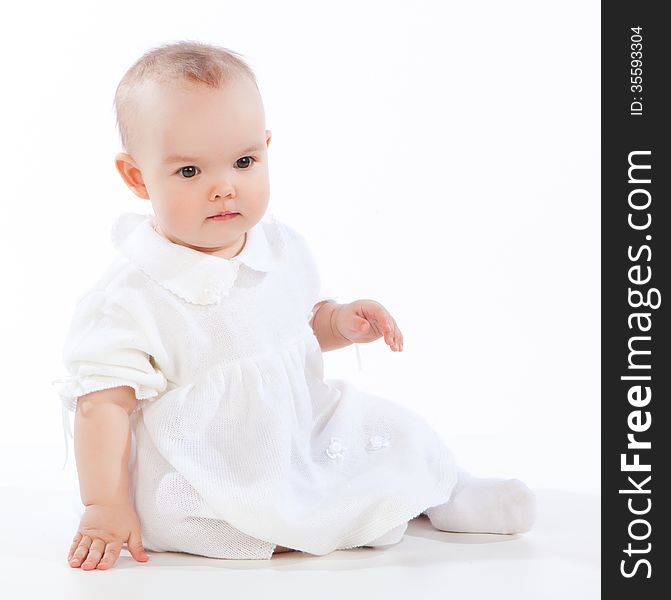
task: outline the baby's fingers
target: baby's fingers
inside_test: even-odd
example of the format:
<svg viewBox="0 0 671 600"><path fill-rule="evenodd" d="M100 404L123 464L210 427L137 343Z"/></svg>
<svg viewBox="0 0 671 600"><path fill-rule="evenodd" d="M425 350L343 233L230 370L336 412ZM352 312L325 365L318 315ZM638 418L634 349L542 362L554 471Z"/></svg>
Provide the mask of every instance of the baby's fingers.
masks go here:
<svg viewBox="0 0 671 600"><path fill-rule="evenodd" d="M74 553L80 542L82 538L82 534L79 532L77 532L73 540L73 542L68 552L68 556L67 557L69 563L72 560Z"/></svg>
<svg viewBox="0 0 671 600"><path fill-rule="evenodd" d="M391 346L392 350L402 351L403 347L403 336L398 327L395 327L392 336L392 342Z"/></svg>
<svg viewBox="0 0 671 600"><path fill-rule="evenodd" d="M146 553L143 546L140 533L139 531L131 531L127 544L128 549L131 554L133 558L139 562L145 562L149 560L149 558Z"/></svg>
<svg viewBox="0 0 671 600"><path fill-rule="evenodd" d="M382 320L381 327L385 340L392 350L401 351L403 343L403 336L395 321L391 316L388 316Z"/></svg>
<svg viewBox="0 0 671 600"><path fill-rule="evenodd" d="M83 535L78 532L70 552L69 563L74 567L79 567L81 562L83 561L87 554L92 541L91 537L87 535Z"/></svg>
<svg viewBox="0 0 671 600"><path fill-rule="evenodd" d="M91 544L86 560L82 565L82 569L87 570L95 569L100 561L106 545L105 541L99 538L95 538Z"/></svg>
<svg viewBox="0 0 671 600"><path fill-rule="evenodd" d="M120 554L122 544L117 542L109 542L106 547L105 552L98 566L98 569L103 570L108 569L113 567L117 560Z"/></svg>

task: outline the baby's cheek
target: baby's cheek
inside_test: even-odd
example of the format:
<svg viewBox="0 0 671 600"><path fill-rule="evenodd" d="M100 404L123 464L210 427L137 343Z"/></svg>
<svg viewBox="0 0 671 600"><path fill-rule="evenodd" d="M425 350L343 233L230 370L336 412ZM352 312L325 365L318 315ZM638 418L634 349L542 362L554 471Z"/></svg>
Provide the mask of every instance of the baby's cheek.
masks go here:
<svg viewBox="0 0 671 600"><path fill-rule="evenodd" d="M172 231L184 233L185 227L188 227L188 224L193 222L195 216L193 208L194 204L192 203L180 201L174 201L167 208L167 214L165 215L170 225Z"/></svg>
<svg viewBox="0 0 671 600"><path fill-rule="evenodd" d="M253 181L250 181L248 189L250 196L255 198L259 203L267 202L270 194L270 189L269 180L265 173L259 173Z"/></svg>
<svg viewBox="0 0 671 600"><path fill-rule="evenodd" d="M183 222L183 220L193 214L193 209L194 203L186 202L182 200L175 200L170 205L171 218L174 219L175 223Z"/></svg>

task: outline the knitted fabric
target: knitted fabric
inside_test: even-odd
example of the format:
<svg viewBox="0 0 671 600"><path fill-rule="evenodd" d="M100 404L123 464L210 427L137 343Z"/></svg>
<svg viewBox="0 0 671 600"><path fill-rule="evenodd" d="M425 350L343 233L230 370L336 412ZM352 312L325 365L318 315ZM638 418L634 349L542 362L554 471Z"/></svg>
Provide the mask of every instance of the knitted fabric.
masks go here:
<svg viewBox="0 0 671 600"><path fill-rule="evenodd" d="M249 231L246 245L237 257L224 259L172 243L156 232L154 216L125 213L116 221L111 238L119 254L93 288L79 298L62 353L68 377L58 380L65 420L84 393L121 386L132 386L139 403L131 418L130 493L141 523L142 543L147 550L184 552L220 558L269 559L276 544L317 555L362 545L402 529L427 507L447 502L458 475L452 453L423 418L395 402L360 390L343 379L324 379L321 349L309 323L314 305L322 299L317 266L304 237L270 213Z"/></svg>

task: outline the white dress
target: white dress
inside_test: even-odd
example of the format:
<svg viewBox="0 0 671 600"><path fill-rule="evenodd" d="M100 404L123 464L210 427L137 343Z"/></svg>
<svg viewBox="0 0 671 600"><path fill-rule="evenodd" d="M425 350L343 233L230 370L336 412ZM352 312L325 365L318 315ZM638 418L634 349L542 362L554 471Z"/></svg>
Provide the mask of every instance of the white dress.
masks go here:
<svg viewBox="0 0 671 600"><path fill-rule="evenodd" d="M424 419L396 402L362 391L341 379L324 380L322 352L309 323L314 305L321 299L318 269L303 236L268 212L250 232L241 254L228 260L172 243L154 230L154 215L126 213L119 217L112 230L112 242L120 254L95 285L78 299L62 355L69 376L57 381L65 418L75 409L79 395L116 386L132 386L140 403L131 416L130 494L142 526L142 542L147 550L184 552L219 558L270 559L276 544L317 555L365 545L449 498L458 474L453 454Z"/></svg>

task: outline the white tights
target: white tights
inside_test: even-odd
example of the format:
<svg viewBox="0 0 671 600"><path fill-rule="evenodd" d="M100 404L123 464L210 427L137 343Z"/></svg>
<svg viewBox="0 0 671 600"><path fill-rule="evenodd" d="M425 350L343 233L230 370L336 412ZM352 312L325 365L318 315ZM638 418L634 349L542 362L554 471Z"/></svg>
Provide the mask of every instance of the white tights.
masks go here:
<svg viewBox="0 0 671 600"><path fill-rule="evenodd" d="M450 498L446 503L428 508L423 514L427 515L432 525L437 529L450 532L504 534L524 533L530 530L536 518L536 499L534 493L519 479L479 478L471 476L466 470L459 469L458 478ZM368 543L363 547L375 547L396 544L401 540L408 526L407 522L394 528L378 538Z"/></svg>
<svg viewBox="0 0 671 600"><path fill-rule="evenodd" d="M536 499L534 494L522 481L515 479L473 477L466 471L459 469L458 479L448 502L437 506L428 508L425 512L434 527L443 531L473 533L510 534L523 533L530 530L536 518Z"/></svg>

